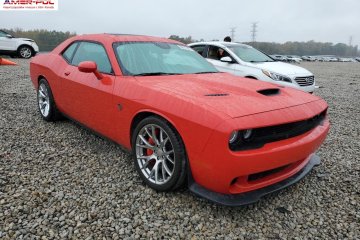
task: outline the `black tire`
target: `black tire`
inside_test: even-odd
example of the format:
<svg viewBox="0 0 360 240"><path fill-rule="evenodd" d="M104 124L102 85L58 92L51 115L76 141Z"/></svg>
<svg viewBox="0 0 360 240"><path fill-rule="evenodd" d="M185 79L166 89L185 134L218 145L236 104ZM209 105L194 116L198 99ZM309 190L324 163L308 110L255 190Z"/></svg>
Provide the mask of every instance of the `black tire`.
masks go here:
<svg viewBox="0 0 360 240"><path fill-rule="evenodd" d="M41 116L44 120L49 122L54 121L61 119L61 114L58 110L55 103L51 89L48 83L44 78L39 81L39 85L37 91L37 97L38 109ZM39 93L44 89L46 92L48 97L47 101L48 103L47 104L49 108L48 112L45 115L45 112L42 112L41 107L42 106L40 103L42 99L43 103L45 101L45 97L40 97L43 96Z"/></svg>
<svg viewBox="0 0 360 240"><path fill-rule="evenodd" d="M184 145L181 138L177 132L170 123L163 119L159 117L155 116L151 116L144 119L138 124L133 132L132 139L132 151L135 168L142 179L147 185L154 189L158 191L172 191L177 189L183 186L186 179L187 171L187 159ZM137 148L137 144L138 136L141 130L146 126L153 124L159 126L166 134L169 138L174 151L173 160L174 160L173 171L172 176L169 176L169 180L162 184L157 184L150 181L147 176L145 176L140 167L137 157L137 151L139 151L139 148Z"/></svg>
<svg viewBox="0 0 360 240"><path fill-rule="evenodd" d="M18 50L17 55L22 58L27 59L31 58L33 56L33 52L34 52L32 48L29 46L23 45L25 46L21 46Z"/></svg>

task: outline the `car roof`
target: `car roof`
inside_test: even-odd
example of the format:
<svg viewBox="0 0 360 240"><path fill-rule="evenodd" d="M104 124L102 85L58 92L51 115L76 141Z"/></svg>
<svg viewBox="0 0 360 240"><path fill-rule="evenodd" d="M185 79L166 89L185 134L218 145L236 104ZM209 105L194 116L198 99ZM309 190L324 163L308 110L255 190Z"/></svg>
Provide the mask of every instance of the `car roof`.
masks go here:
<svg viewBox="0 0 360 240"><path fill-rule="evenodd" d="M114 42L130 42L134 41L145 42L163 42L181 44L180 42L173 40L165 38L148 36L142 35L131 34L111 33L103 33L101 34L86 34L75 36L74 38L78 40L87 40L102 41L104 40Z"/></svg>
<svg viewBox="0 0 360 240"><path fill-rule="evenodd" d="M236 42L232 42L216 41L205 41L207 42L203 41L205 42L198 42L190 44L188 45L191 46L204 44L207 45L214 45L216 46L226 48L224 47L239 46L244 46L251 47L251 46L244 44Z"/></svg>

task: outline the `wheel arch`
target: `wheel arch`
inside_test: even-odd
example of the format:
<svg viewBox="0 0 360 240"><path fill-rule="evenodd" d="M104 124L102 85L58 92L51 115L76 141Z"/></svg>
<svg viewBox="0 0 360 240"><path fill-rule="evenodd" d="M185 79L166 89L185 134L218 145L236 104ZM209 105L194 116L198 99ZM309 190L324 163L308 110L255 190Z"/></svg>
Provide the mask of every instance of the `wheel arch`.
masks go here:
<svg viewBox="0 0 360 240"><path fill-rule="evenodd" d="M40 87L39 86L39 84L40 80L44 79L45 80L49 83L47 79L44 75L38 75L36 79L36 85L37 83L36 88Z"/></svg>
<svg viewBox="0 0 360 240"><path fill-rule="evenodd" d="M19 45L17 48L17 53L21 47L26 46L30 48L32 52L33 55L35 52L34 48L30 45L28 44L22 43L24 44Z"/></svg>
<svg viewBox="0 0 360 240"><path fill-rule="evenodd" d="M148 110L144 110L136 113L134 117L132 119L130 126L129 139L130 137L130 145L132 145L132 139L133 133L137 125L144 119L148 117L153 116L158 117L164 120L169 123L170 127L177 133L185 148L185 153L186 151L185 143L183 139L183 138L178 130L177 131L176 124L167 117L160 113L154 111Z"/></svg>

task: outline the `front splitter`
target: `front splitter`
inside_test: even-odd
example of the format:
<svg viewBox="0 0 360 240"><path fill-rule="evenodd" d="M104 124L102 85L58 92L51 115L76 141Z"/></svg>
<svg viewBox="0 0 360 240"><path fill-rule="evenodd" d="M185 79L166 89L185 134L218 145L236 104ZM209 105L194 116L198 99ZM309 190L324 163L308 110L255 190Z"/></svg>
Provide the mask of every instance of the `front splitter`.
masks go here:
<svg viewBox="0 0 360 240"><path fill-rule="evenodd" d="M306 166L298 172L292 176L286 179L274 184L260 189L239 194L223 194L214 192L206 189L195 182L192 178L190 174L188 187L190 191L199 196L213 202L221 205L230 206L241 206L251 204L256 202L266 195L279 191L287 187L296 183L306 176L312 169L315 166L320 164L320 159L317 155L313 154L310 159Z"/></svg>

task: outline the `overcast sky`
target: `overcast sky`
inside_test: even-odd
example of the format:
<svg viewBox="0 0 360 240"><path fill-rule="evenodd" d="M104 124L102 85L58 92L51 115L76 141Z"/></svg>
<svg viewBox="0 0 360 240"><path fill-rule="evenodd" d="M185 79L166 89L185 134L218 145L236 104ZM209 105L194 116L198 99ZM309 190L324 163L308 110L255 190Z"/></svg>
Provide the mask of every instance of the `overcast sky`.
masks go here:
<svg viewBox="0 0 360 240"><path fill-rule="evenodd" d="M38 29L43 28L51 30L73 31L77 33L100 33L104 32L119 33L127 33L168 37L173 34L186 37L191 36L195 39L223 39L225 35L230 35L230 27L236 27L235 40L243 42L251 40L251 22L258 22L257 41L283 42L290 41L305 41L312 40L324 42L344 43L348 44L351 35L353 39L353 45L360 45L360 0L250 0L246 1L234 0L217 1L213 0L184 0L180 1L162 0L103 0L99 1L85 0L59 0L59 10L46 12L4 12L0 11L0 28L12 28L19 27L25 29Z"/></svg>

